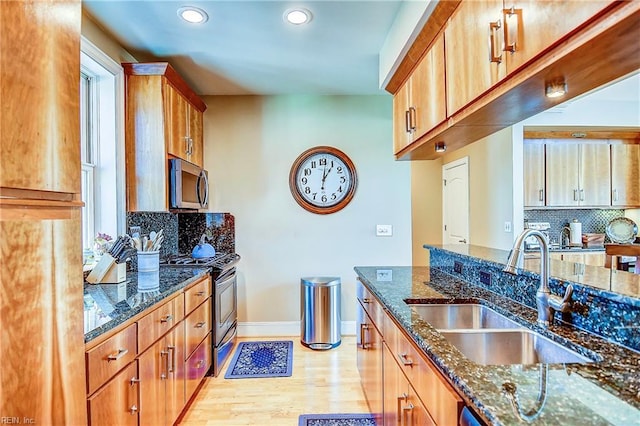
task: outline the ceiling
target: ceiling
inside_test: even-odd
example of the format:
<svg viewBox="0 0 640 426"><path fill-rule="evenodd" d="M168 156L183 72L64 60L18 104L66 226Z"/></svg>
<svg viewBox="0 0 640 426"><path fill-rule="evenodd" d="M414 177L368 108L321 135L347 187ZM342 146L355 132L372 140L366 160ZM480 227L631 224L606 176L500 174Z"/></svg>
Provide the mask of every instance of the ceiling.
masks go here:
<svg viewBox="0 0 640 426"><path fill-rule="evenodd" d="M402 2L398 0L336 0L296 1L265 0L251 1L239 0L231 1L107 0L82 0L83 7L93 20L109 33L138 60L145 61L157 59L169 61L199 95L278 94L379 94L384 92L379 87L379 54ZM204 24L188 24L176 15L178 8L187 5L205 9L210 19ZM284 12L291 7L303 7L314 13L310 24L296 26L283 21Z"/></svg>

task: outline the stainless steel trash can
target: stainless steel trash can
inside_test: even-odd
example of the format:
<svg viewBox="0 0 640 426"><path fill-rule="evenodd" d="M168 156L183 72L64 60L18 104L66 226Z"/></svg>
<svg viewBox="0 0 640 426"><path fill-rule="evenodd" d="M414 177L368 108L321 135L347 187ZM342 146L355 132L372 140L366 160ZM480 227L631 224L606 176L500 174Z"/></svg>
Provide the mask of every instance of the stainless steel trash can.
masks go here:
<svg viewBox="0 0 640 426"><path fill-rule="evenodd" d="M312 349L325 350L334 348L341 344L341 305L340 301L341 289L341 282L339 277L307 277L301 279L301 343Z"/></svg>

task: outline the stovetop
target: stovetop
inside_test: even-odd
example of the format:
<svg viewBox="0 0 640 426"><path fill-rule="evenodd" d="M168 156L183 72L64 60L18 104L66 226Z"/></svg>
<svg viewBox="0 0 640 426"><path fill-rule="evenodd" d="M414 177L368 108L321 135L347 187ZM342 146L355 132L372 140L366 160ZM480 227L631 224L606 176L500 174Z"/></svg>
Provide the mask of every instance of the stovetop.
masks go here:
<svg viewBox="0 0 640 426"><path fill-rule="evenodd" d="M165 258L160 261L161 264L179 266L200 266L211 267L221 271L229 269L236 265L242 257L235 253L226 254L222 253L217 253L214 257L202 258L195 258L189 255L171 255Z"/></svg>

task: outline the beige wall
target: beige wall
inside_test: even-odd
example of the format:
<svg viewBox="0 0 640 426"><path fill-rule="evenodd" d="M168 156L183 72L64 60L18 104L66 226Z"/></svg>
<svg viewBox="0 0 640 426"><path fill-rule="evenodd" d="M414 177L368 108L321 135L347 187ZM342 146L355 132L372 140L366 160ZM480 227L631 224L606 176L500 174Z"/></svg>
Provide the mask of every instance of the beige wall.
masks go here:
<svg viewBox="0 0 640 426"><path fill-rule="evenodd" d="M507 128L458 150L444 155L441 159L429 161L416 161L411 164L412 198L412 243L414 264L425 264L426 256L422 247L424 243L442 243L442 166L465 156L469 156L469 174L470 244L505 249L509 249L513 241L513 232L504 232L504 221L513 222L513 154L511 128Z"/></svg>
<svg viewBox="0 0 640 426"><path fill-rule="evenodd" d="M212 194L209 210L231 212L236 219L236 248L242 259L239 269L239 323L299 321L300 278L306 276L339 276L342 280L342 321L355 321L354 265L410 265L411 259L410 163L394 161L392 153L392 100L390 96L292 96L210 96L203 98L209 107L204 115L205 165L209 172ZM288 184L289 168L300 153L316 145L330 145L342 150L353 160L358 174L358 189L352 201L344 210L330 215L316 215L303 210L293 199ZM375 224L393 224L393 237L375 237Z"/></svg>

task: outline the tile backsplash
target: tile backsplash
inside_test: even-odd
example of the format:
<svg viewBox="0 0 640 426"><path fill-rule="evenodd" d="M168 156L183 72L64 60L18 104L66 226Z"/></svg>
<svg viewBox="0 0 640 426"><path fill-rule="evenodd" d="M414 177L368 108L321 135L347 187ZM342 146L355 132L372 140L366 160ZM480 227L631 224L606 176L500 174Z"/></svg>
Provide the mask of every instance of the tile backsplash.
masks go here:
<svg viewBox="0 0 640 426"><path fill-rule="evenodd" d="M605 233L605 228L610 221L616 218L624 216L625 211L621 209L568 209L548 210L524 210L524 222L549 222L550 226L549 235L551 241L561 242L562 229L575 219L582 223L582 233ZM609 242L607 238L605 242Z"/></svg>
<svg viewBox="0 0 640 426"><path fill-rule="evenodd" d="M216 251L222 253L235 253L235 221L234 216L228 213L182 213L160 212L129 212L127 216L127 233L131 226L141 226L141 235L147 235L152 231L163 229L164 240L160 252L161 257L178 254L190 254L193 248L199 241L201 236L206 233L210 236L209 243L213 245Z"/></svg>

